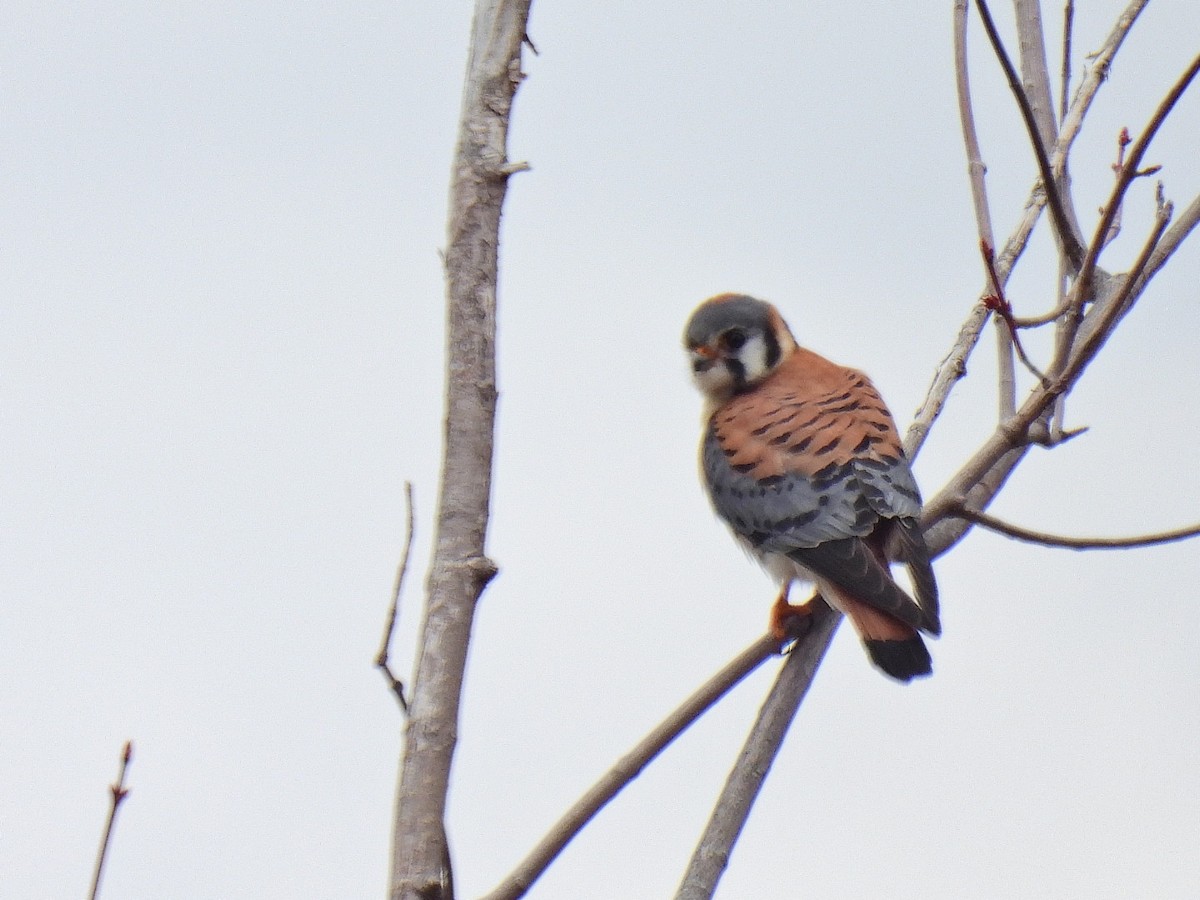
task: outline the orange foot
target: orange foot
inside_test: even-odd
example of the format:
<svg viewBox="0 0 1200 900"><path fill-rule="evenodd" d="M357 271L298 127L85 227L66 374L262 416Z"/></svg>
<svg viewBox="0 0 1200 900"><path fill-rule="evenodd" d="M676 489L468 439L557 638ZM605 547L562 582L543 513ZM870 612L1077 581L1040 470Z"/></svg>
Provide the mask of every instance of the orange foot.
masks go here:
<svg viewBox="0 0 1200 900"><path fill-rule="evenodd" d="M769 623L769 631L772 636L781 642L801 636L807 630L808 618L812 613L812 599L800 605L788 604L789 584L785 584L770 610Z"/></svg>

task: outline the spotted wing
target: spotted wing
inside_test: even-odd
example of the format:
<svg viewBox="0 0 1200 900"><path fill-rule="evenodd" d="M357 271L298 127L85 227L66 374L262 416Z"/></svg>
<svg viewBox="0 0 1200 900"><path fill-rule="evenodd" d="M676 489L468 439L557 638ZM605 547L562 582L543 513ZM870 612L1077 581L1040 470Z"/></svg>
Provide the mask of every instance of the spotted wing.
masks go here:
<svg viewBox="0 0 1200 900"><path fill-rule="evenodd" d="M936 588L917 522L922 502L889 411L866 376L800 350L756 390L733 398L712 415L702 449L704 474L714 507L736 533L760 553L782 553L819 576L902 621L934 633L938 632ZM909 564L920 603L914 602L892 579L887 568L888 555Z"/></svg>

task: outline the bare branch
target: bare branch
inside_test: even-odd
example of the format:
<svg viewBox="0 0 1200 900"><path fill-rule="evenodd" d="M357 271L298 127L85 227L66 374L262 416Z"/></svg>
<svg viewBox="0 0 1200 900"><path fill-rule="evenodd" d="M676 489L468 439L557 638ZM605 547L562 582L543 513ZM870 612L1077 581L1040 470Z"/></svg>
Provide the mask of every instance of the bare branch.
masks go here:
<svg viewBox="0 0 1200 900"><path fill-rule="evenodd" d="M1135 296L1141 293L1145 286L1200 222L1200 194L1185 209L1175 222L1163 235L1155 247L1133 289Z"/></svg>
<svg viewBox="0 0 1200 900"><path fill-rule="evenodd" d="M374 661L375 666L379 668L385 680L397 699L403 713L407 716L409 708L403 683L396 677L389 664L389 653L391 641L397 624L401 595L406 574L414 535L414 512L413 489L411 482L405 482L405 489L407 516L406 521L406 529L402 555L395 578L391 602L380 647Z"/></svg>
<svg viewBox="0 0 1200 900"><path fill-rule="evenodd" d="M1057 131L1041 13L1041 0L1014 0L1015 15L1020 51L1020 64L1023 87L1041 138L1043 148L1047 153L1056 145ZM1082 248L1082 232L1071 197L1070 179L1064 157L1061 166L1050 165L1054 195L1050 200L1060 202L1067 226L1076 246ZM1069 21L1064 31L1064 67L1069 65L1070 25ZM1062 112L1058 119L1065 118L1067 106L1066 82L1070 79L1068 66L1061 95ZM1078 259L1067 252L1066 261L1067 267L1078 264Z"/></svg>
<svg viewBox="0 0 1200 900"><path fill-rule="evenodd" d="M1051 164L1059 181L1065 184L1067 155L1100 86L1106 78L1113 58L1148 0L1133 0L1118 18L1101 49L1091 56L1092 62L1060 126L1058 139L1051 157ZM919 449L957 382L966 373L966 363L988 318L986 311L976 307L962 326L952 349L939 365L925 399L906 435L914 450ZM965 29L967 0L955 0L955 52L960 114L963 124L973 195L981 236L991 235L990 218L981 221L979 213L987 208L983 180L986 169L980 157L970 104L966 65ZM1001 282L1005 283L1026 245L1046 200L1045 192L1036 184L1027 202L1021 219L999 255L996 267ZM1027 327L1052 321L1062 315L1066 308L1060 303L1051 312L1034 318L1014 320L1019 327Z"/></svg>
<svg viewBox="0 0 1200 900"><path fill-rule="evenodd" d="M841 615L822 603L814 604L810 629L795 645L763 705L740 755L729 776L702 837L692 857L676 896L676 900L705 900L712 897L733 848L789 727L841 620Z"/></svg>
<svg viewBox="0 0 1200 900"><path fill-rule="evenodd" d="M1092 60L1066 114L1060 122L1058 139L1049 159L1057 182L1065 184L1068 154L1099 89L1107 77L1112 61L1132 26L1149 0L1133 0L1118 17L1100 50L1090 56ZM1045 192L1035 185L1023 211L1020 221L998 256L997 267L1002 279L1006 281L1011 270L1022 253L1046 201Z"/></svg>
<svg viewBox="0 0 1200 900"><path fill-rule="evenodd" d="M1068 152L1101 85L1107 78L1112 61L1133 25L1150 0L1132 0L1119 16L1101 49L1089 57L1092 61L1066 114L1060 121L1058 142L1050 158L1056 172L1064 165Z"/></svg>
<svg viewBox="0 0 1200 900"><path fill-rule="evenodd" d="M933 424L940 415L955 384L966 375L966 362L977 343L981 332L989 316L989 312L982 303L974 303L968 316L961 326L954 343L947 354L938 365L931 384L922 403L906 433L905 444L915 454L923 445Z"/></svg>
<svg viewBox="0 0 1200 900"><path fill-rule="evenodd" d="M1026 353L1017 332L1017 326L1011 305L1005 295L995 264L994 250L991 246L981 243L980 248L989 277L991 292L982 301L987 308L995 312L1007 330L1011 345L1016 351L1023 365L1041 382L1045 382L1045 376L1032 362ZM1001 391L1002 396L1015 397L1015 379L1010 365L1006 373L1003 369ZM1001 420L1010 416L1015 412L1015 398L1009 402L1001 402ZM1003 378L1007 375L1007 384Z"/></svg>
<svg viewBox="0 0 1200 900"><path fill-rule="evenodd" d="M1039 315L1027 317L1022 317L1014 316L1012 320L1013 326L1017 328L1034 328L1051 323L1061 316L1069 307L1065 301L1061 301L1054 309Z"/></svg>
<svg viewBox="0 0 1200 900"><path fill-rule="evenodd" d="M954 42L956 81L960 119L968 163L968 172L979 239L994 247L985 181L986 167L981 157L970 94L966 36L967 0L954 0ZM933 423L941 413L955 385L966 373L966 362L977 344L990 312L981 304L976 304L962 325L951 349L939 364L925 398L907 432L906 442L914 453L922 446ZM1011 348L1007 354L1011 363ZM1001 350L1000 358L1004 359L1005 353ZM1002 335L1001 344L1007 339Z"/></svg>
<svg viewBox="0 0 1200 900"><path fill-rule="evenodd" d="M986 167L982 160L975 123L970 90L966 35L967 23L967 0L956 0L954 7L954 43L956 86L960 121L968 163L968 172L980 246L994 247L994 239L985 183ZM1013 337L1010 329L998 328L996 332L997 340L998 387L999 414L1001 418L1011 414L1015 407L1015 373L1013 359Z"/></svg>
<svg viewBox="0 0 1200 900"><path fill-rule="evenodd" d="M1069 388L1099 351L1119 322L1130 309L1140 294L1133 294L1133 288L1140 283L1144 286L1146 282L1142 280L1151 256L1172 218L1174 205L1162 198L1160 186L1159 200L1154 227L1129 273L1117 280L1118 288L1106 298L1098 302L1080 330L1077 345L1058 379L1059 383Z"/></svg>
<svg viewBox="0 0 1200 900"><path fill-rule="evenodd" d="M1063 41L1061 59L1060 82L1060 97L1059 122L1065 121L1069 107L1069 94L1071 74L1071 62L1074 10L1074 0L1066 0L1063 16Z"/></svg>
<svg viewBox="0 0 1200 900"><path fill-rule="evenodd" d="M965 502L972 509L986 509L1031 444L1036 442L1030 430L1042 418L1053 401L1069 392L1132 304L1129 290L1135 278L1113 279L1119 286L1098 303L1088 320L1091 329L1081 341L1065 368L1056 376L1034 389L1015 415L1001 424L942 490L925 506L923 524L927 530L926 539L932 553L941 554L969 532L970 523L954 515L954 511ZM1163 204L1155 228L1147 240L1133 271L1142 272L1170 217L1170 204Z"/></svg>
<svg viewBox="0 0 1200 900"><path fill-rule="evenodd" d="M1014 0L1014 7L1018 38L1022 86L1041 140L1043 148L1052 146L1056 138L1056 125L1041 15L1040 0Z"/></svg>
<svg viewBox="0 0 1200 900"><path fill-rule="evenodd" d="M132 741L127 741L123 748L118 778L116 782L110 786L110 795L111 801L104 832L97 856L89 898L94 900L98 897L100 884L114 827L118 809L129 793L129 789L125 787L125 776L132 757Z"/></svg>
<svg viewBox="0 0 1200 900"><path fill-rule="evenodd" d="M976 5L991 43L1004 72L1022 115L1034 152L1043 186L1050 209L1056 235L1064 252L1077 271L1084 257L1084 252L1080 240L1071 228L1047 152L1040 133L1034 111L1000 39L985 0L976 0Z"/></svg>
<svg viewBox="0 0 1200 900"><path fill-rule="evenodd" d="M1080 551L1110 549L1126 549L1158 545L1200 536L1200 523L1177 529L1139 536L1106 538L1102 537L1074 537L1062 536L1018 526L981 511L960 505L955 514L987 529L1014 539L1050 547L1071 549Z"/></svg>
<svg viewBox="0 0 1200 900"><path fill-rule="evenodd" d="M975 122L970 90L966 35L967 19L967 0L954 0L954 37L955 71L959 115L968 164L968 173L979 240L995 247L986 187L986 166L982 159Z"/></svg>
<svg viewBox="0 0 1200 900"><path fill-rule="evenodd" d="M492 891L481 900L514 900L523 896L562 850L611 799L638 776L645 767L678 736L730 690L778 650L779 641L767 634L748 647L707 682L624 756L571 807L521 863Z"/></svg>
<svg viewBox="0 0 1200 900"><path fill-rule="evenodd" d="M1120 207L1127 189L1137 175L1144 155L1151 141L1179 99L1200 70L1200 56L1197 56L1173 86L1155 111L1147 125L1132 146L1117 177L1116 183L1108 201L1105 205L1082 265L1079 269L1074 290L1074 306L1081 309L1089 294L1092 277L1107 234ZM1060 355L1060 364L1065 363L1065 355Z"/></svg>
<svg viewBox="0 0 1200 900"><path fill-rule="evenodd" d="M510 175L519 168L507 160L507 135L513 99L522 77L521 56L531 0L476 0L451 187L446 258L448 344L445 437L434 550L397 794L390 883L390 900L445 900L453 894L444 818L471 627L478 600L497 568L484 551L489 511L496 400L495 375L496 295L500 217Z"/></svg>
<svg viewBox="0 0 1200 900"><path fill-rule="evenodd" d="M1150 258L1166 226L1165 215L1169 218L1170 206L1166 203L1160 211L1156 226L1132 271L1134 278L1112 279L1106 276L1104 296L1098 300L1085 325L1085 337L1079 342L1074 341L1065 359L1056 359L1049 385L1036 388L1014 416L1002 424L926 507L929 545L940 550L953 545L969 530L969 522L943 522L960 498L965 497L972 508L985 509L1028 447L1030 428L1045 412L1049 404L1070 390L1132 303L1132 287L1147 284L1139 275L1148 268ZM1199 56L1160 105L1147 128L1135 143L1123 172L1135 172L1149 140L1200 66ZM1107 225L1102 221L1091 246L1085 268L1094 267L1096 243L1103 238ZM1077 292L1084 276L1082 271L1075 285Z"/></svg>

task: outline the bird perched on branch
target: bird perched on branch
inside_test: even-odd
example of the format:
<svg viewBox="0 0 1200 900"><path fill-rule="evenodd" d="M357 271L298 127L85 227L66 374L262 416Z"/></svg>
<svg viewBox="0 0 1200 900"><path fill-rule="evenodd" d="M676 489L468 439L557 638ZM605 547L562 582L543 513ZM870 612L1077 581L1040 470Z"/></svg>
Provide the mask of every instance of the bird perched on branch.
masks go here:
<svg viewBox="0 0 1200 900"><path fill-rule="evenodd" d="M707 300L690 317L683 337L696 384L707 400L701 453L703 474L713 506L744 547L782 584L770 618L771 633L783 640L790 617L811 612L809 605L788 605L788 588L794 580L811 581L828 604L848 615L874 664L896 680L907 681L931 672L931 659L919 633L940 634L937 587L919 522L921 498L892 417L868 377L800 347L774 306L745 295L723 294ZM907 565L915 600L891 577L890 562Z"/></svg>

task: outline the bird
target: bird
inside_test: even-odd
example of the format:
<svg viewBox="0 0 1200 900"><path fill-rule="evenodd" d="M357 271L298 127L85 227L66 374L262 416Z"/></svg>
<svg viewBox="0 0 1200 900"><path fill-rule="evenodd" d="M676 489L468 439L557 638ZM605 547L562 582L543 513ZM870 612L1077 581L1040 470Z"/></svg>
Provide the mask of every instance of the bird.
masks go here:
<svg viewBox="0 0 1200 900"><path fill-rule="evenodd" d="M702 476L713 508L741 544L781 586L769 619L771 633L782 641L787 637L790 617L812 613L811 603L789 605L788 594L792 582L812 582L823 601L848 616L874 665L901 683L932 673L932 661L921 632L937 637L941 631L937 585L920 524L921 496L891 413L868 377L800 346L775 305L743 294L725 293L706 300L691 314L683 334L693 380L706 401L700 455ZM893 561L906 565L913 595L899 585L890 571Z"/></svg>

